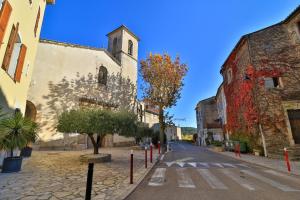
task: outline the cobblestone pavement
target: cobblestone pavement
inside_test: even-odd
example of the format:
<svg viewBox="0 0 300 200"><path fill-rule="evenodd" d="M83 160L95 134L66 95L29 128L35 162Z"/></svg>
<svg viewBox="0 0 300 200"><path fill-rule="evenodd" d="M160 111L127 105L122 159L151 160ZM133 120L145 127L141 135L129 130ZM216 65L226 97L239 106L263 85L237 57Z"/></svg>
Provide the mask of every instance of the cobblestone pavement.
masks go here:
<svg viewBox="0 0 300 200"><path fill-rule="evenodd" d="M91 153L91 151L86 150L84 151L34 151L32 157L25 160L22 167L22 171L18 173L8 174L0 174L0 200L11 200L20 199L24 200L43 199L55 200L60 199L84 199L86 186L87 164L79 162L79 155ZM130 148L106 148L99 151L102 153L112 153L112 163L107 163L95 164L94 171L92 197L93 200L101 199L105 200L112 199L118 199L134 186L129 184L129 162ZM134 181L137 182L147 171L144 167L144 151L134 151ZM148 169L153 165L148 164Z"/></svg>

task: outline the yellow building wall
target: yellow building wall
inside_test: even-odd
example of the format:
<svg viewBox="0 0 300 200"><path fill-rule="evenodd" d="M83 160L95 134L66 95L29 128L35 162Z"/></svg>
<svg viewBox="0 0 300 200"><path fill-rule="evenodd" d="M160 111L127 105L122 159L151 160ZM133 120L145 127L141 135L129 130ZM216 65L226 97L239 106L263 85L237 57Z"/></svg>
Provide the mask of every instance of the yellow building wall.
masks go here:
<svg viewBox="0 0 300 200"><path fill-rule="evenodd" d="M17 108L19 108L23 114L25 113L26 103L27 94L34 66L35 57L41 29L45 9L47 1L41 0L33 0L31 6L28 0L8 0L12 8L12 10L7 26L3 40L3 43L0 48L0 64L2 65L3 60L9 38L11 30L13 25L19 23L19 34L21 37L21 42L27 46L27 50L26 54L20 83L15 82L8 74L7 72L0 68L0 104L5 111L11 111ZM40 6L40 17L36 37L34 33L34 29L39 8Z"/></svg>

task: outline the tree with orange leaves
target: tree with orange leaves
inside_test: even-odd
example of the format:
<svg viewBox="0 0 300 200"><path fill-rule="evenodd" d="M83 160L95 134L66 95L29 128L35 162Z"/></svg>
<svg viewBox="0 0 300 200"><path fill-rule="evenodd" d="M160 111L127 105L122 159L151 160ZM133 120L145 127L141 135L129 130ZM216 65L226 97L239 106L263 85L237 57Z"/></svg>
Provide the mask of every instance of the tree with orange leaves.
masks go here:
<svg viewBox="0 0 300 200"><path fill-rule="evenodd" d="M164 138L164 131L165 127L164 118L164 110L173 106L176 105L177 100L180 98L180 92L183 86L183 80L187 72L187 65L180 62L180 59L178 55L173 61L168 54L161 55L159 54L150 54L146 60L141 60L141 75L144 81L143 90L144 96L152 105L158 106L159 110L160 137L161 144L163 144Z"/></svg>

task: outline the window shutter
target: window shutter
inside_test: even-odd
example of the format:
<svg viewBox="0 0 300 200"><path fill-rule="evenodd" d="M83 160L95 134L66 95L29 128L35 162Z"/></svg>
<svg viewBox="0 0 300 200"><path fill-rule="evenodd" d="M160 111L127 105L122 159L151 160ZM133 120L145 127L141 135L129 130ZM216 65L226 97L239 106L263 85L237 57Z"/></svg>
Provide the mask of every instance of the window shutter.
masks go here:
<svg viewBox="0 0 300 200"><path fill-rule="evenodd" d="M6 28L12 11L12 8L8 1L7 0L3 2L1 11L0 12L0 47L3 42L3 40Z"/></svg>
<svg viewBox="0 0 300 200"><path fill-rule="evenodd" d="M16 82L20 82L23 68L24 64L24 62L26 54L27 49L26 45L22 44L21 47L19 55L18 60L15 76L14 78Z"/></svg>
<svg viewBox="0 0 300 200"><path fill-rule="evenodd" d="M12 53L14 45L17 39L18 33L19 22L18 24L17 22L17 26L13 25L9 39L6 50L3 61L2 66L2 67L6 72L8 69L11 58Z"/></svg>
<svg viewBox="0 0 300 200"><path fill-rule="evenodd" d="M35 25L34 30L34 34L36 38L36 36L39 23L40 15L40 6L38 12Z"/></svg>

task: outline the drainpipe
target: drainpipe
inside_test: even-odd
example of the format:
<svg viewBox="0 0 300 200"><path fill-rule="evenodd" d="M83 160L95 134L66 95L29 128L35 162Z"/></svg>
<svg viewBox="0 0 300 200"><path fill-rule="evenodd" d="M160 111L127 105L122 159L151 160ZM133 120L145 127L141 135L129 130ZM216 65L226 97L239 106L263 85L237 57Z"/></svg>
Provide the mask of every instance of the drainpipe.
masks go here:
<svg viewBox="0 0 300 200"><path fill-rule="evenodd" d="M263 146L264 152L264 156L267 157L267 151L266 146L265 137L263 133L263 131L261 125L262 124L259 124L259 128L262 139Z"/></svg>

